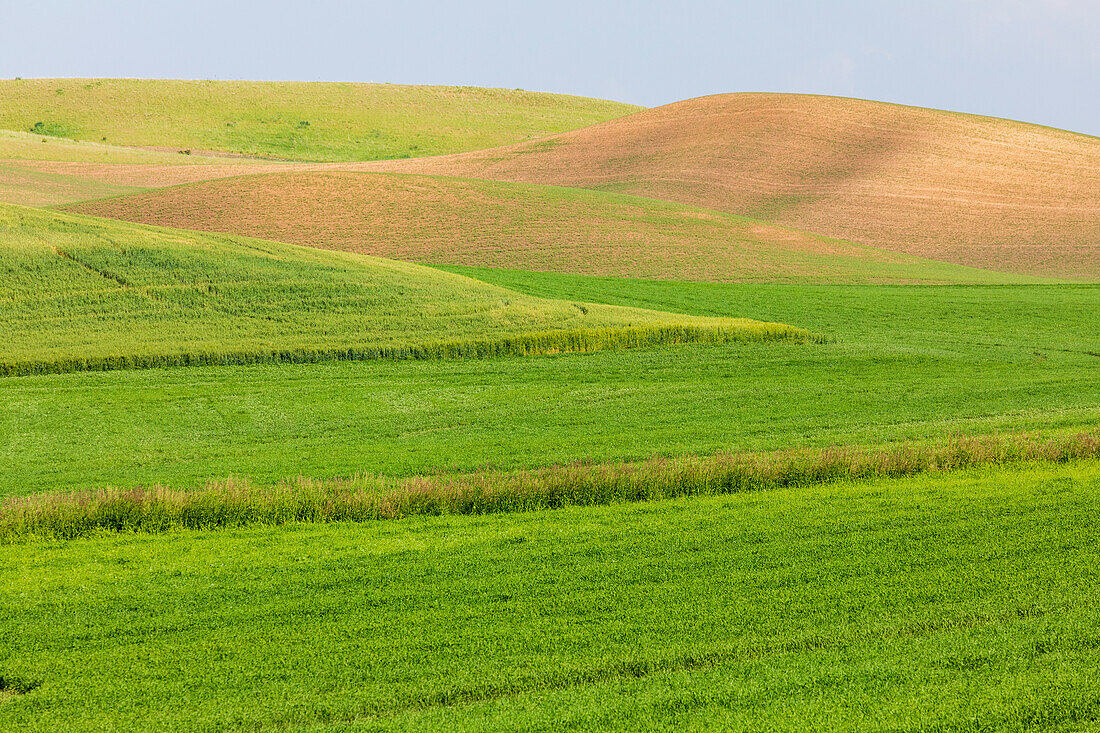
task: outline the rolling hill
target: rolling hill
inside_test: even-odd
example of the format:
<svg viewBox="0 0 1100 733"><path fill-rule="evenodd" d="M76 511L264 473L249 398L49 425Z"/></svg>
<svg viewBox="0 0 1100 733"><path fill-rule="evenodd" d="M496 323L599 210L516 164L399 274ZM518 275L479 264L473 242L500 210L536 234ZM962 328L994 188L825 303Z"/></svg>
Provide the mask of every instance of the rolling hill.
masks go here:
<svg viewBox="0 0 1100 733"><path fill-rule="evenodd" d="M1100 279L1100 139L1012 121L851 99L781 94L731 94L688 100L533 142L445 157L374 164L373 169L581 187L643 195L768 220L820 234L918 256L987 269L1083 279Z"/></svg>
<svg viewBox="0 0 1100 733"><path fill-rule="evenodd" d="M1012 282L1022 278L937 262L823 237L733 215L646 198L577 189L440 177L338 172L296 172L232 177L77 204L67 208L81 213L164 226L227 233L433 264L465 265L659 279L734 282Z"/></svg>
<svg viewBox="0 0 1100 733"><path fill-rule="evenodd" d="M187 364L336 359L413 358L574 351L684 341L728 341L806 337L800 329L745 320L680 316L646 310L541 299L429 268L375 258L260 241L168 230L0 205L0 321L6 328L0 348L0 375Z"/></svg>
<svg viewBox="0 0 1100 733"><path fill-rule="evenodd" d="M171 152L183 149L309 160L348 161L444 154L522 141L585 126L634 112L638 107L603 100L516 90L455 87L344 83L99 79L0 79L0 128L56 137L126 146L168 146Z"/></svg>

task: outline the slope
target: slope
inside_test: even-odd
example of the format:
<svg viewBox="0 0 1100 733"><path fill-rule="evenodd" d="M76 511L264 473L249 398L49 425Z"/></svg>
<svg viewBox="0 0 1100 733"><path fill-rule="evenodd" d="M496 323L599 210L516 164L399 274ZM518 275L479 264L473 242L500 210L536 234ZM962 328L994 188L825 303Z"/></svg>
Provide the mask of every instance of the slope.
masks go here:
<svg viewBox="0 0 1100 733"><path fill-rule="evenodd" d="M123 194L143 190L139 188L102 182L92 179L63 174L44 172L14 163L0 162L0 202L30 206L43 206Z"/></svg>
<svg viewBox="0 0 1100 733"><path fill-rule="evenodd" d="M67 207L82 213L159 225L235 234L435 264L478 265L519 269L679 280L762 282L1010 282L1021 278L922 259L827 238L731 215L652 199L576 189L453 178L359 173L303 173L242 176L167 188Z"/></svg>
<svg viewBox="0 0 1100 733"><path fill-rule="evenodd" d="M5 338L0 345L0 373L10 374L205 363L453 356L583 350L657 343L806 337L800 329L741 320L684 317L644 310L546 300L423 267L352 254L322 251L274 243L164 230L8 206L0 207L0 320Z"/></svg>
<svg viewBox="0 0 1100 733"><path fill-rule="evenodd" d="M808 231L919 256L988 269L1086 279L1100 278L1100 139L1012 121L851 99L781 94L731 94L688 100L535 142L441 158L374 164L377 170L450 175L582 187L639 194L773 221Z"/></svg>
<svg viewBox="0 0 1100 733"><path fill-rule="evenodd" d="M634 106L589 98L499 89L379 84L108 79L36 79L28 80L0 80L0 128L60 137L131 146L162 146L266 156L315 160L361 160L441 154L511 143L589 125L638 110Z"/></svg>
<svg viewBox="0 0 1100 733"><path fill-rule="evenodd" d="M119 169L146 169L192 171L206 171L206 177L230 175L243 171L278 170L283 163L227 154L193 155L186 151L167 151L111 145L103 142L78 141L0 129L0 203L45 206L116 195L149 187L145 185L113 181ZM84 175L84 166L89 165L100 175Z"/></svg>

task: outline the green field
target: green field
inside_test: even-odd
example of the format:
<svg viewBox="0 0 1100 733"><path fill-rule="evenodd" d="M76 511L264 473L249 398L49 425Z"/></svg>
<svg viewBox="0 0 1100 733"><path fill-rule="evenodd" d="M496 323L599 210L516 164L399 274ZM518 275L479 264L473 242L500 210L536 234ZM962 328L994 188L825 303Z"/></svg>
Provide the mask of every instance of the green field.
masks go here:
<svg viewBox="0 0 1100 733"><path fill-rule="evenodd" d="M476 275L553 298L566 296L711 316L741 313L763 320L794 321L833 339L825 344L692 345L633 351L469 361L345 363L126 371L6 379L0 420L11 440L0 446L0 459L10 469L0 476L0 495L108 485L162 484L183 489L230 476L269 482L299 475L322 477L371 472L404 475L432 469L535 466L586 458L599 460L735 450L883 443L1005 431L1090 428L1100 419L1100 334L1087 324L1100 307L1100 286L816 286L688 284L463 269Z"/></svg>
<svg viewBox="0 0 1100 733"><path fill-rule="evenodd" d="M184 533L8 546L0 576L0 671L10 691L0 702L0 726L10 730L201 729L411 730L712 729L799 731L998 730L1090 731L1100 720L1100 617L1095 601L1100 463L985 470L940 477L779 490L760 494L485 517L430 518L367 524Z"/></svg>
<svg viewBox="0 0 1100 733"><path fill-rule="evenodd" d="M379 84L109 79L0 79L0 129L123 146L151 146L214 151L299 160L334 161L369 160L444 154L513 143L581 127L635 112L639 107L589 98L502 89Z"/></svg>
<svg viewBox="0 0 1100 733"><path fill-rule="evenodd" d="M911 148L947 172L939 185L897 156L864 166L852 205L821 211L822 220L883 224L861 213L872 192L900 190L883 212L928 225L960 213L948 228L908 229L932 258L957 245L992 254L975 268L902 254L910 242L888 241L879 249L683 203L547 185L303 166L218 156L210 151L323 162L424 156L523 141L632 113L630 105L514 90L351 84L105 80L0 80L0 201L43 206L96 198L67 212L0 203L0 731L201 730L670 730L1080 733L1100 728L1100 519L1100 285L1039 278L1036 273L1088 279L1087 144L1056 160L1023 145L1012 154L1050 163L1003 168L984 142L945 134ZM624 185L621 173L674 188L705 179L719 209L756 182L727 164L731 156L779 173L777 196L814 182L798 171L857 164L834 141L894 131L829 98L765 96L732 124L720 97L658 109L573 136L601 142L588 154L540 170L555 145L407 163L488 176L498 163L525 167L522 181L565 172L596 188ZM970 218L963 200L1009 206L1023 219ZM1005 250L997 238L1043 228L1036 211L1061 227ZM787 148L789 112L772 103L801 104L806 130Z"/></svg>

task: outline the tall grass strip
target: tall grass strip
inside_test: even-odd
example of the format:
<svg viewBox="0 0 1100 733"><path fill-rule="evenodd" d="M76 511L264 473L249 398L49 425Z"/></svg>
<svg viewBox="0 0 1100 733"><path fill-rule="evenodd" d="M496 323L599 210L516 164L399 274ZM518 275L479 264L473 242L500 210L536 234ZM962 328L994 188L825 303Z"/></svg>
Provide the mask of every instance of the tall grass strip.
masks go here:
<svg viewBox="0 0 1100 733"><path fill-rule="evenodd" d="M959 437L935 445L906 444L885 448L852 447L756 453L734 453L597 464L580 463L525 470L426 475L398 478L370 475L322 480L300 477L264 487L238 478L212 482L199 491L181 491L163 487L109 488L8 498L0 507L0 544L39 538L69 539L115 532L159 533L177 529L206 529L301 522L355 522L392 519L416 515L483 514L727 494L851 480L913 476L917 474L1038 461L1059 463L1100 458L1100 431L1050 437L1026 435Z"/></svg>
<svg viewBox="0 0 1100 733"><path fill-rule="evenodd" d="M733 343L763 341L782 341L796 343L822 343L825 338L799 328L772 323L750 323L737 327L656 326L563 330L524 334L509 337L460 340L421 344L365 346L324 349L299 349L181 353L152 355L126 354L97 357L67 357L44 360L0 362L0 377L127 369L144 369L183 366L238 365L269 363L313 363L329 361L412 360L544 355L696 343Z"/></svg>

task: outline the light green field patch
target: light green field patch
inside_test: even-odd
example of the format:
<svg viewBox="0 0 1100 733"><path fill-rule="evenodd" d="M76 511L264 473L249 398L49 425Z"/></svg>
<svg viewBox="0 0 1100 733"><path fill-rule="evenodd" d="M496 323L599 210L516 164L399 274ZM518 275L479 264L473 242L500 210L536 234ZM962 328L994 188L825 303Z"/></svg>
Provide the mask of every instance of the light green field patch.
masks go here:
<svg viewBox="0 0 1100 733"><path fill-rule="evenodd" d="M29 132L40 122L81 140L128 146L164 146L320 161L370 160L452 153L523 141L589 125L634 112L640 107L581 97L499 89L381 84L97 79L0 80L0 128Z"/></svg>

